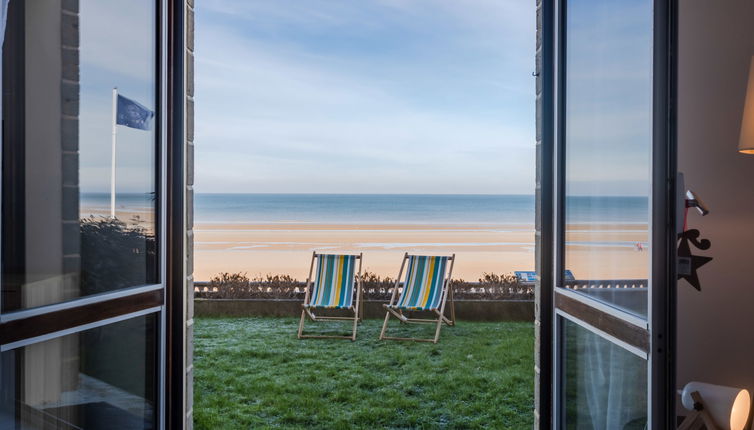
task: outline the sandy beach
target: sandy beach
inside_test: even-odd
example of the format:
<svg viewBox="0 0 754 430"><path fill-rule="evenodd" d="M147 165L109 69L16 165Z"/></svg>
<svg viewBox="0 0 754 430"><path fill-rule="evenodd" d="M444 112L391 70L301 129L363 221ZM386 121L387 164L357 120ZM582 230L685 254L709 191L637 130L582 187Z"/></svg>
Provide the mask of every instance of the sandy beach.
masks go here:
<svg viewBox="0 0 754 430"><path fill-rule="evenodd" d="M485 272L510 273L516 270L534 270L534 229L532 225L474 224L435 224L427 225L405 224L339 224L283 223L255 224L200 223L195 226L194 276L197 281L204 281L221 272L245 272L251 277L269 274L288 274L301 280L306 278L312 251L331 253L364 253L364 269L381 275L396 276L404 252L423 254L446 255L454 253L458 256L453 277L471 281L476 280ZM569 240L580 243L588 241L623 242L620 246L601 245L598 251L601 259L620 260L621 266L595 265L593 260L595 249L577 244L569 248L569 267L579 278L579 273L589 274L592 279L600 277L640 277L640 272L648 253L638 251L629 243L646 241L646 231L636 226L591 226L587 229L576 226L570 229Z"/></svg>
<svg viewBox="0 0 754 430"><path fill-rule="evenodd" d="M207 280L221 271L246 272L251 276L284 273L299 279L306 279L312 252L337 253L364 253L364 270L384 276L396 276L404 252L423 254L449 255L455 253L458 257L454 270L455 277L476 280L485 272L501 273L516 270L533 270L534 258L534 234L532 226L458 225L405 225L299 224L198 224L195 229L195 280Z"/></svg>
<svg viewBox="0 0 754 430"><path fill-rule="evenodd" d="M300 280L306 279L312 252L335 253L364 253L364 270L383 276L396 277L404 253L447 255L455 253L457 257L453 278L476 282L484 273L504 274L520 270L534 270L535 246L534 225L525 223L441 222L381 222L363 223L353 222L329 223L296 221L258 222L204 221L197 218L194 230L194 278L198 281L207 281L221 272L245 273L250 277L285 274ZM566 227L566 267L580 280L647 279L650 253L646 223L574 223ZM123 206L118 208L117 217L131 226L138 225L150 231L154 228L152 212L143 208ZM92 205L81 208L81 216L109 216L108 205ZM221 214L236 203L232 198L215 208ZM366 212L360 216L368 217L370 213Z"/></svg>
<svg viewBox="0 0 754 430"><path fill-rule="evenodd" d="M198 194L195 199L194 250L194 280L206 281L223 272L244 273L253 278L269 275L289 275L299 280L306 280L312 252L333 253L364 253L364 270L382 276L396 277L404 253L443 255L457 254L453 278L476 282L484 273L509 274L517 270L534 271L535 262L534 197L517 195L290 194ZM647 279L651 252L646 221L646 203L642 199L605 197L574 200L576 214L566 229L565 267L579 280ZM149 199L140 194L123 194L118 201L116 216L130 226L139 226L153 232L154 211L148 209ZM109 195L101 193L82 197L81 216L109 216ZM620 213L624 221L598 222L594 219L610 220L611 213ZM606 208L605 217L600 217L595 208Z"/></svg>

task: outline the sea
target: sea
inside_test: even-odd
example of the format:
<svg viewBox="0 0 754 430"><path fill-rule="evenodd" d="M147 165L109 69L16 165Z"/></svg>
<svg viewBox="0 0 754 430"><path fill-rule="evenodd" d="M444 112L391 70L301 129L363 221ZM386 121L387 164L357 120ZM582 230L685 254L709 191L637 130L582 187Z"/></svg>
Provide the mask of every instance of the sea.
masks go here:
<svg viewBox="0 0 754 430"><path fill-rule="evenodd" d="M366 224L535 224L535 195L405 194L328 194L198 193L195 197L195 222L200 223L277 223ZM646 223L649 215L647 197L623 196L569 196L566 201L566 215L569 223ZM150 194L125 193L116 195L118 209L144 210L154 203L154 198ZM81 193L81 207L105 209L109 207L109 193Z"/></svg>

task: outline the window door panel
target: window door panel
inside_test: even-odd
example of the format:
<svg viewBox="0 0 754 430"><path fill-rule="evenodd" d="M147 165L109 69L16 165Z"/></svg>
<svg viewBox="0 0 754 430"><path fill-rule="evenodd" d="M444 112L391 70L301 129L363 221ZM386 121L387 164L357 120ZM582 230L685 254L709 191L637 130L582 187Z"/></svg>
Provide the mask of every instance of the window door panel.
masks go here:
<svg viewBox="0 0 754 430"><path fill-rule="evenodd" d="M563 428L577 430L608 429L628 429L644 430L648 420L648 391L647 382L648 364L645 356L639 356L623 347L566 318L560 317L563 343L564 394L569 400L564 411Z"/></svg>
<svg viewBox="0 0 754 430"><path fill-rule="evenodd" d="M2 146L0 241L0 429L53 429L108 428L153 429L164 427L165 331L165 249L166 214L164 155L168 147L164 119L166 68L165 38L172 23L167 3L157 0L111 0L79 1L9 0L2 54Z"/></svg>
<svg viewBox="0 0 754 430"><path fill-rule="evenodd" d="M3 312L29 309L121 289L159 283L156 231L157 177L157 8L155 0L78 2L20 1L9 2L9 20L4 41L12 48L4 52L3 87L12 89L13 97L4 97L4 161L3 266L1 308ZM127 119L137 104L153 116L140 129ZM130 101L113 113L115 92ZM112 170L115 177L114 213L111 213Z"/></svg>
<svg viewBox="0 0 754 430"><path fill-rule="evenodd" d="M612 0L596 2L589 0L567 0L565 10L565 110L564 115L565 137L565 217L564 222L565 236L564 269L571 271L576 280L589 281L572 286L574 291L645 318L647 314L650 264L650 200L651 194L653 58L653 0ZM606 283L614 280L632 280L635 287L605 290L598 282Z"/></svg>
<svg viewBox="0 0 754 430"><path fill-rule="evenodd" d="M623 429L668 428L673 421L672 348L674 274L674 186L675 171L672 128L671 59L674 3L657 0L559 0L554 3L556 20L555 61L555 122L554 151L556 172L553 187L555 198L555 225L553 283L553 410L554 428L587 430L608 428Z"/></svg>
<svg viewBox="0 0 754 430"><path fill-rule="evenodd" d="M153 429L157 427L157 404L158 328L159 314L153 313L74 333L3 352L0 358L0 374L4 380L0 387L0 428L24 430L49 429L102 429L106 428L139 429Z"/></svg>

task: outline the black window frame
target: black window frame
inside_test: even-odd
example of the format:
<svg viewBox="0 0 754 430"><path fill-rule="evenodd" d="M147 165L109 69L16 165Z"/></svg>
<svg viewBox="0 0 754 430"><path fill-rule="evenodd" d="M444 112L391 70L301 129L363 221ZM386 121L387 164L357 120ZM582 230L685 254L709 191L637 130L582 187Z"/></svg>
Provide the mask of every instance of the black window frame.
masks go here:
<svg viewBox="0 0 754 430"><path fill-rule="evenodd" d="M0 347L9 350L65 335L70 332L105 325L114 319L135 317L146 313L157 315L159 337L156 349L159 353L157 379L159 428L180 428L184 426L185 361L184 303L186 295L185 192L184 103L185 87L185 2L181 0L155 0L156 14L156 60L155 171L156 178L155 235L157 242L157 283L77 298L66 302L0 313ZM19 195L11 190L18 189L19 159L23 161L23 145L11 145L12 141L23 142L24 121L22 117L13 124L2 124L3 136L13 132L13 139L2 139L3 160L2 171L2 220L13 220L2 224L2 251L4 255L24 244L22 239L13 234L24 221L23 204L18 204ZM11 81L12 73L3 73L3 101L6 106L23 103L23 82ZM24 42L16 40L14 44L5 44L6 54L16 59L24 55ZM16 76L23 76L23 61L4 62L0 59L4 71L15 67ZM11 28L23 14L23 7L14 7L15 13L8 17L7 27ZM15 6L24 4L24 0L9 0ZM24 262L12 260L17 269ZM10 188L12 178L16 185Z"/></svg>
<svg viewBox="0 0 754 430"><path fill-rule="evenodd" d="M583 304L598 304L589 298L576 300L558 291L563 282L564 226L564 128L563 121L565 94L565 0L543 0L541 16L541 68L538 72L542 80L542 94L538 128L542 139L538 165L540 172L539 197L537 202L540 230L538 260L540 282L538 294L540 322L537 355L537 361L540 371L538 389L539 429L553 429L560 421L556 416L561 384L555 378L562 373L556 342L563 332L558 320L566 315L589 321L592 327L619 339L627 340L629 345L646 350L653 358L649 361L650 387L649 411L653 428L675 428L676 274L675 270L676 220L675 214L676 156L677 10L678 0L654 0L653 74L652 223L651 249L665 251L652 259L652 277L657 286L650 291L651 308L648 316L652 329L643 332L634 324L613 316L616 312L600 312Z"/></svg>

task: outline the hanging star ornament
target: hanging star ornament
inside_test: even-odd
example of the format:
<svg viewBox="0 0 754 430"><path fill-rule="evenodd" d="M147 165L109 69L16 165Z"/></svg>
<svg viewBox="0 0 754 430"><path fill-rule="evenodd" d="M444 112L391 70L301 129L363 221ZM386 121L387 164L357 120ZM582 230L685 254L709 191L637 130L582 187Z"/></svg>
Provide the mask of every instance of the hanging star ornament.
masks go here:
<svg viewBox="0 0 754 430"><path fill-rule="evenodd" d="M692 255L691 250L691 245L701 250L706 250L710 248L711 242L706 239L699 240L700 230L692 229L679 234L678 259L678 279L684 279L692 285L696 290L701 291L701 287L697 272L699 268L712 260L714 258L704 256Z"/></svg>

